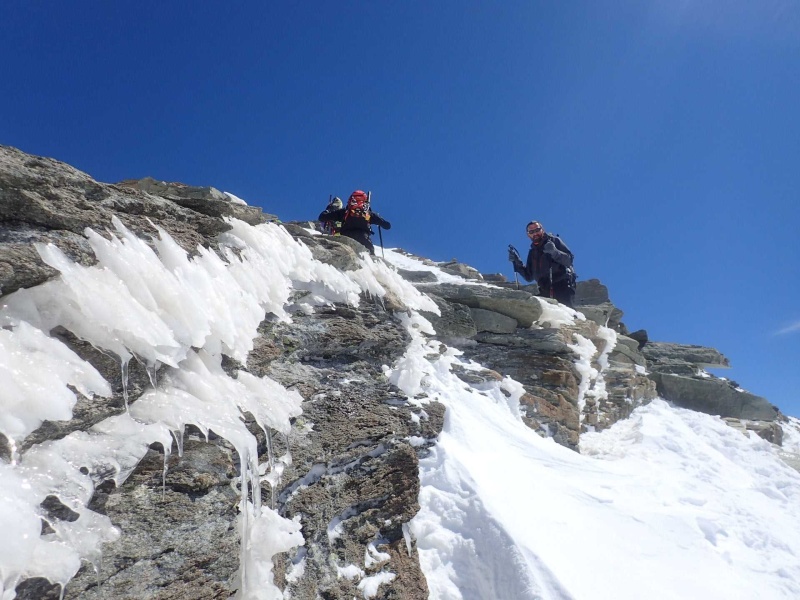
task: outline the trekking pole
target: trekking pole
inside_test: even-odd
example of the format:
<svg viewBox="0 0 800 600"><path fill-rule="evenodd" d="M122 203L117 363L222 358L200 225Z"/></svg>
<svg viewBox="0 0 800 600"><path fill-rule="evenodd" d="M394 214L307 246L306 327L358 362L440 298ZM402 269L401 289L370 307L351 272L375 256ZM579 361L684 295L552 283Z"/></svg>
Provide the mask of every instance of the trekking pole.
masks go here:
<svg viewBox="0 0 800 600"><path fill-rule="evenodd" d="M550 294L550 298L553 299L554 297L554 289L552 275L552 265L549 270L549 274Z"/></svg>
<svg viewBox="0 0 800 600"><path fill-rule="evenodd" d="M508 249L509 247L509 251L513 252L516 256L521 262L521 259L518 252L514 246L510 244L509 243ZM518 276L516 270L514 270L514 275L516 283L516 287L518 291L520 287Z"/></svg>
<svg viewBox="0 0 800 600"><path fill-rule="evenodd" d="M378 225L378 229L380 242L382 253L382 257L385 258L385 254L384 249L382 238L382 229L380 225ZM367 191L367 202L370 207L370 211L371 209L371 191Z"/></svg>

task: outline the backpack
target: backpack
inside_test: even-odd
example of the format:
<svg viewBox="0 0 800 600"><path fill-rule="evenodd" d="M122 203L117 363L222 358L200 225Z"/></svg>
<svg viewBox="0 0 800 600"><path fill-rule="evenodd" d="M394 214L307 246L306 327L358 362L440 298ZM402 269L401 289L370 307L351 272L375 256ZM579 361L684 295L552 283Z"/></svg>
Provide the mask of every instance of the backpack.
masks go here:
<svg viewBox="0 0 800 600"><path fill-rule="evenodd" d="M367 194L360 190L356 190L350 197L348 201L346 210L343 221L347 221L351 218L363 218L368 224L370 220L370 209L369 198Z"/></svg>
<svg viewBox="0 0 800 600"><path fill-rule="evenodd" d="M577 275L572 264L570 266L566 268L566 278L569 288L574 292L577 290ZM551 239L558 240L553 242L560 251L568 253L570 257L574 262L574 255L570 249L565 244L558 234L551 234Z"/></svg>

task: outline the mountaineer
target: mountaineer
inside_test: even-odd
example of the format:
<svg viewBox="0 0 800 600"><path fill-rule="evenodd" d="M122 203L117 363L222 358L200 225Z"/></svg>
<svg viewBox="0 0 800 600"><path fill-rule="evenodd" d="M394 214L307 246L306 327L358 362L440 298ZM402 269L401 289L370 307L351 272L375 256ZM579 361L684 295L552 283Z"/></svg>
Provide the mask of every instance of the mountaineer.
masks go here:
<svg viewBox="0 0 800 600"><path fill-rule="evenodd" d="M332 203L320 214L318 220L324 223L341 221L340 234L355 240L367 248L371 254L375 254L373 245L370 239L372 233L371 224L387 230L391 228L391 224L370 209L370 195L360 190L356 190L351 194L346 207L338 208Z"/></svg>
<svg viewBox="0 0 800 600"><path fill-rule="evenodd" d="M569 307L573 308L576 285L576 276L572 266L574 256L567 246L558 236L547 233L539 221L530 221L526 227L527 234L531 240L531 246L525 265L513 245L509 247L509 260L513 263L514 271L520 274L528 281L536 280L539 291L538 295L542 297L550 297Z"/></svg>
<svg viewBox="0 0 800 600"><path fill-rule="evenodd" d="M321 223L323 233L331 235L340 235L342 223L341 221L326 221ZM324 212L332 209L335 210L341 209L343 206L342 200L338 197L333 197L329 202Z"/></svg>

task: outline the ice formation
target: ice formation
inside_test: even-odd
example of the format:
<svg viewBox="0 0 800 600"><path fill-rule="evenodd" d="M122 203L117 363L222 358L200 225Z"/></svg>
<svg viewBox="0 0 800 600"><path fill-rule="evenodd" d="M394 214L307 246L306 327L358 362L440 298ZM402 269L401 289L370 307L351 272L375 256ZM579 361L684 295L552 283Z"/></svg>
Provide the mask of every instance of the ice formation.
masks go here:
<svg viewBox="0 0 800 600"><path fill-rule="evenodd" d="M39 576L64 585L76 572L83 560L96 561L102 545L120 535L107 518L86 509L98 478L111 476L120 486L155 441L169 453L174 436L180 452L184 427L189 424L224 437L237 449L241 475L241 523L240 598L278 598L281 592L272 584L271 556L303 543L298 522L285 519L260 502L260 482L278 483L279 470L289 457L259 465L255 439L244 426L242 415L250 412L263 429L289 434L291 418L300 414L302 398L271 379L242 372L231 378L220 368L223 353L245 364L260 322L270 313L283 320L291 319L286 309L292 290L309 290L306 308L337 301L357 305L362 291L380 298L391 292L408 300L412 307L431 307L432 303L398 277L394 271L365 257L361 268L350 276L315 260L308 249L276 224L252 226L231 218L218 253L200 246L192 258L162 229L148 244L114 218L112 231L102 235L88 228L85 233L98 261L91 268L74 263L52 244L36 246L43 260L61 273L55 280L5 296L0 315L0 373L5 384L0 392L0 431L14 445L46 420L70 420L76 399L69 385L85 395L111 396L111 387L96 370L48 333L60 325L102 351L118 356L124 388L127 364L133 357L148 365L153 385L124 414L104 420L88 430L35 446L8 464L0 464L0 528L16 542L0 552L0 597L10 596L20 579ZM53 533L41 536L42 500L53 495L79 515L78 520L50 522ZM154 373L163 364L158 381Z"/></svg>

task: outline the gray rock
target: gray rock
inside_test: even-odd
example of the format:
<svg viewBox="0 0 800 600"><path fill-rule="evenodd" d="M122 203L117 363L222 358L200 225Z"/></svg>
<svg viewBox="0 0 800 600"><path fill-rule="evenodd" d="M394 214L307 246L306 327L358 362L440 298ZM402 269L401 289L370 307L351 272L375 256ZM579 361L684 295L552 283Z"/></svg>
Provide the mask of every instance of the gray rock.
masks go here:
<svg viewBox="0 0 800 600"><path fill-rule="evenodd" d="M492 285L506 289L521 290L535 296L538 295L538 286L534 283L526 283L524 280L520 279L520 281L500 282L492 282Z"/></svg>
<svg viewBox="0 0 800 600"><path fill-rule="evenodd" d="M516 329L518 325L516 320L494 311L487 310L479 308L471 308L469 309L478 332L505 333L513 333Z"/></svg>
<svg viewBox="0 0 800 600"><path fill-rule="evenodd" d="M482 279L488 283L493 283L495 284L500 283L504 283L508 282L506 276L501 273L494 273L492 274L482 274Z"/></svg>
<svg viewBox="0 0 800 600"><path fill-rule="evenodd" d="M163 197L185 199L218 201L231 203L230 198L220 191L213 187L207 186L191 186L177 182L169 182L159 181L151 177L146 177L141 179L127 179L116 184L121 187L129 187Z"/></svg>
<svg viewBox="0 0 800 600"><path fill-rule="evenodd" d="M388 309L392 302L363 297L359 307L336 306L293 316L292 324L263 321L246 369L257 376L268 375L306 397L303 414L290 440L272 435L276 453L292 450L293 461L275 492L275 505L285 517L302 516L306 573L300 582L288 583L284 577L294 556L276 556L276 581L296 598L362 596L354 582L338 579L335 566L341 557L363 557L367 542L390 555L395 580L380 587L385 598L427 598L429 594L413 541L408 552L401 528L418 511L419 460L442 428L444 413L442 405L427 404L423 416L383 376L382 365L394 363L406 350L409 335ZM91 472L97 486L89 508L107 515L122 532L120 539L104 546L99 573L86 566L66 585L65 599L169 598L187 600L231 597L239 560L237 492L231 482L238 474L238 460L229 444L212 434L208 443L186 430L183 457L173 448L165 480L162 448L153 447L119 489L111 483L112 470ZM31 250L33 241L54 242L77 262L95 263L82 232L88 226L103 232L116 214L134 233L145 236L156 234L148 219L167 230L187 251L199 245L215 248L217 234L228 229L221 206L240 207L213 196L166 198L140 189L96 183L87 175L57 161L29 156L12 148L0 147L0 283L5 293L42 282L54 274ZM71 421L45 423L16 446L23 458L32 445L63 437L124 411L120 365L67 331L58 328L51 333L95 367L112 386L112 398L78 398ZM287 229L307 243L315 255L341 269L354 268L357 244L350 239L303 235L303 228ZM17 598L28 600L60 597L60 589L43 579L27 579L17 586ZM134 404L149 385L147 372L132 360L128 382L129 402ZM76 514L52 497L42 507L43 515L53 521L74 519ZM246 423L258 440L261 462L267 461L267 439L254 422ZM335 516L342 520L343 535L331 543L326 528ZM244 367L226 357L222 366L230 372ZM428 441L413 447L406 442L411 435ZM0 454L10 457L5 439ZM273 500L265 482L264 497ZM175 190L152 190L171 195ZM470 320L468 308L458 304ZM318 465L326 466L318 477Z"/></svg>
<svg viewBox="0 0 800 600"><path fill-rule="evenodd" d="M405 279L413 283L428 283L437 281L436 275L430 271L410 271L402 269L398 269L398 273Z"/></svg>
<svg viewBox="0 0 800 600"><path fill-rule="evenodd" d="M701 346L659 342L649 342L641 349L653 370L660 370L661 365L673 365L677 363L684 363L700 368L710 367L715 368L730 368L729 360L715 349Z"/></svg>
<svg viewBox="0 0 800 600"><path fill-rule="evenodd" d="M574 450L578 449L580 423L577 403L579 377L574 365L574 355L567 343L564 331L556 329L517 329L514 334L479 333L476 337L478 344L462 348L466 358L474 360L487 367L497 381L508 375L523 384L527 392L520 400L523 420L543 437L551 437L557 442Z"/></svg>
<svg viewBox="0 0 800 600"><path fill-rule="evenodd" d="M529 327L542 315L542 308L540 300L526 292L501 288L495 286L467 285L444 283L436 284L418 284L418 288L425 293L433 293L451 302L463 304L472 308L480 308L493 311L514 319L518 322L521 327Z"/></svg>
<svg viewBox="0 0 800 600"><path fill-rule="evenodd" d="M302 242L307 245L316 259L343 271L352 271L361 268L360 254L366 251L365 247L351 239L342 236L314 235L307 234L301 237ZM290 231L294 234L294 230Z"/></svg>
<svg viewBox="0 0 800 600"><path fill-rule="evenodd" d="M449 302L434 294L428 292L428 296L439 306L441 315L427 312L422 313L431 323L437 333L437 338L445 340L473 338L477 333L477 328L469 308L465 305L457 303Z"/></svg>
<svg viewBox="0 0 800 600"><path fill-rule="evenodd" d="M625 346L630 350L638 353L639 349L639 343L634 339L625 335L619 334L617 336L617 346Z"/></svg>
<svg viewBox="0 0 800 600"><path fill-rule="evenodd" d="M450 260L452 261L437 264L442 271L450 274L463 277L467 279L478 280L482 280L482 276L478 270L468 265L459 262L455 259Z"/></svg>
<svg viewBox="0 0 800 600"><path fill-rule="evenodd" d="M616 331L620 325L621 319L624 313L609 302L604 302L593 305L583 305L576 303L576 309L584 314L586 318L602 326L608 327Z"/></svg>
<svg viewBox="0 0 800 600"><path fill-rule="evenodd" d="M32 156L7 146L0 146L0 220L3 224L0 245L0 289L6 293L41 283L55 273L45 265L31 247L34 242L52 242L74 259L84 264L92 264L95 260L88 251L88 244L80 240L86 227L102 232L111 227L112 216L116 216L135 233L147 239L157 234L150 222L163 228L188 252L194 252L198 245L210 245L208 239L231 228L220 218L212 217L179 205L172 201L140 191L96 182L88 175L70 166L52 159Z"/></svg>
<svg viewBox="0 0 800 600"><path fill-rule="evenodd" d="M727 382L714 378L695 378L666 373L654 373L650 376L656 383L659 394L667 400L681 407L712 415L752 420L773 421L778 417L779 411L765 399L733 388Z"/></svg>
<svg viewBox="0 0 800 600"><path fill-rule="evenodd" d="M582 306L598 305L610 303L608 288L597 279L591 279L587 280L582 280L577 282L576 287L575 304Z"/></svg>
<svg viewBox="0 0 800 600"><path fill-rule="evenodd" d="M637 350L631 349L627 344L617 344L609 356L610 360L620 362L638 365L642 367L646 367L646 360L642 354Z"/></svg>

